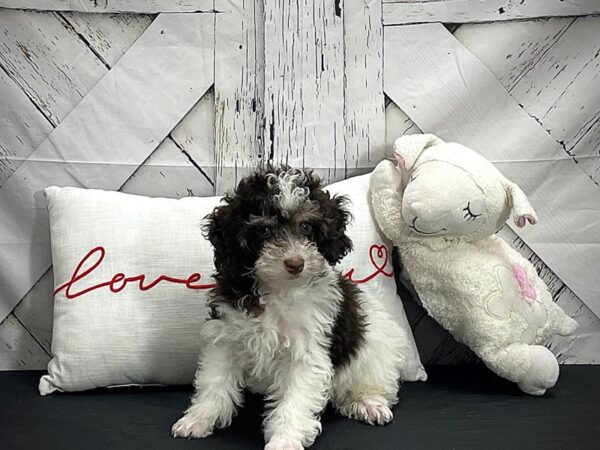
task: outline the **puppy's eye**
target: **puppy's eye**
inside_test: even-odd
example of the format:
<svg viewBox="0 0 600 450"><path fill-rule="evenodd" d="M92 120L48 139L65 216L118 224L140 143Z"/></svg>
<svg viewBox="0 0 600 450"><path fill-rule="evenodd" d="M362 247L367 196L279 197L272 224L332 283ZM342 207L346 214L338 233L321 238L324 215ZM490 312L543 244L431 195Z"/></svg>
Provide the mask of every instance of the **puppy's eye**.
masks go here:
<svg viewBox="0 0 600 450"><path fill-rule="evenodd" d="M271 234L271 228L268 226L260 226L258 229L258 233L260 237L265 238L270 236Z"/></svg>
<svg viewBox="0 0 600 450"><path fill-rule="evenodd" d="M303 222L300 224L300 228L301 232L305 235L309 235L312 232L313 228L311 224L307 222Z"/></svg>

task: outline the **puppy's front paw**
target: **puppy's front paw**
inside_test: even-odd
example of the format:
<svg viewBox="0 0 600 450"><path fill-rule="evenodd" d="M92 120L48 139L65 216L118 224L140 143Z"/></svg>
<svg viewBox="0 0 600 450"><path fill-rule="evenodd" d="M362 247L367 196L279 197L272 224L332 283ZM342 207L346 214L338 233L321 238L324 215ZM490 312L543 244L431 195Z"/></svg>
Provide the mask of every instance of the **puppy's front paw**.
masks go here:
<svg viewBox="0 0 600 450"><path fill-rule="evenodd" d="M366 397L359 401L353 403L346 407L341 408L341 412L351 418L373 425L384 425L390 422L393 418L393 413L385 401L377 397Z"/></svg>
<svg viewBox="0 0 600 450"><path fill-rule="evenodd" d="M275 436L271 438L264 448L264 450L303 450L304 448L301 442L297 440L281 436Z"/></svg>
<svg viewBox="0 0 600 450"><path fill-rule="evenodd" d="M203 438L213 434L214 424L201 417L194 417L188 414L186 414L175 423L172 428L172 435L177 438Z"/></svg>
<svg viewBox="0 0 600 450"><path fill-rule="evenodd" d="M364 415L362 420L372 425L384 425L390 422L393 418L393 414L389 407L385 404L375 401L370 401L366 399L361 403L364 408Z"/></svg>

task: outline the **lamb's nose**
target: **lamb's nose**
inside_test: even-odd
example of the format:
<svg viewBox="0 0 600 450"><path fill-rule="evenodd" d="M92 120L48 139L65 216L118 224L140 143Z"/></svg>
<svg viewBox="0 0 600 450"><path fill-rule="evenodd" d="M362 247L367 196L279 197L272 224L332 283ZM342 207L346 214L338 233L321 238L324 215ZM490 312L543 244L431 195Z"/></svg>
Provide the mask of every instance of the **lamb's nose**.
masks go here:
<svg viewBox="0 0 600 450"><path fill-rule="evenodd" d="M304 265L304 261L302 257L296 256L292 256L284 260L284 264L287 271L292 274L298 274L303 271Z"/></svg>

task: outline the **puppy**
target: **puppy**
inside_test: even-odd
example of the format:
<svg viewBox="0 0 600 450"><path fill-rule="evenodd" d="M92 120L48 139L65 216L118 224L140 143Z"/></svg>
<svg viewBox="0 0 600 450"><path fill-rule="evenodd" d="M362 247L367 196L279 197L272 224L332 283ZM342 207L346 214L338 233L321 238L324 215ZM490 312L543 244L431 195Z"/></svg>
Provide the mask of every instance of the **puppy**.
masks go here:
<svg viewBox="0 0 600 450"><path fill-rule="evenodd" d="M259 172L242 180L233 194L224 197L224 204L209 215L205 231L215 250L216 284L210 299L212 320L207 321L202 330L204 347L201 353L191 405L180 420L172 426L174 437L200 438L210 435L214 429L227 427L243 401L243 389L265 394L267 403L264 423L265 449L300 449L311 445L321 430L320 415L329 400L341 414L372 424L382 425L392 420L391 406L396 403L400 372L408 346L406 337L375 299L365 297L354 284L333 268L351 249L352 244L345 231L349 218L345 197L330 195L323 190L319 178L311 172L283 167Z"/></svg>

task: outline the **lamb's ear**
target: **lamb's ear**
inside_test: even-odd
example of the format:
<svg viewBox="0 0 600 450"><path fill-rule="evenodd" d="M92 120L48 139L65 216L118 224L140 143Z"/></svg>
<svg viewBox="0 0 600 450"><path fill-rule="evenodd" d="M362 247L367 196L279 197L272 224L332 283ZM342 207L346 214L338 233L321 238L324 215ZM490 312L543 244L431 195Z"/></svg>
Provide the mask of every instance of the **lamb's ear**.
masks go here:
<svg viewBox="0 0 600 450"><path fill-rule="evenodd" d="M411 170L418 158L425 149L434 145L445 143L436 136L432 134L417 134L415 135L405 135L396 139L393 146L394 152L394 156L398 164L398 168L402 170Z"/></svg>
<svg viewBox="0 0 600 450"><path fill-rule="evenodd" d="M505 187L511 203L512 213L515 224L520 228L523 228L528 223L532 225L536 224L538 220L537 216L532 206L524 192L523 192L519 186L507 180L505 184Z"/></svg>

